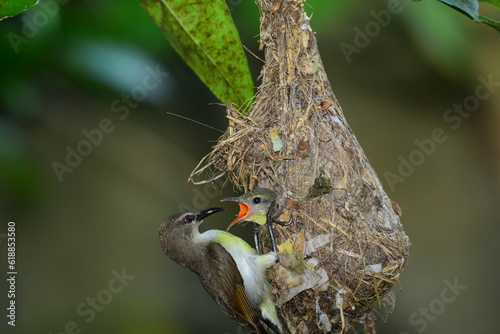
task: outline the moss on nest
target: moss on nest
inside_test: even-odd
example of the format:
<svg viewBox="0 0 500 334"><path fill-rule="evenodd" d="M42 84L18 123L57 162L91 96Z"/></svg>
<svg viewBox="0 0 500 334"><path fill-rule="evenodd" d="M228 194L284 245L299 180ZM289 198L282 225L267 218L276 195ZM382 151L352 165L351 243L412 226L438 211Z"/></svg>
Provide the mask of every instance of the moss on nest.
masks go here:
<svg viewBox="0 0 500 334"><path fill-rule="evenodd" d="M320 169L320 174L319 176L315 178L314 183L309 189L308 193L308 197L312 198L317 197L330 193L333 189L331 182L331 179L324 176L324 171Z"/></svg>

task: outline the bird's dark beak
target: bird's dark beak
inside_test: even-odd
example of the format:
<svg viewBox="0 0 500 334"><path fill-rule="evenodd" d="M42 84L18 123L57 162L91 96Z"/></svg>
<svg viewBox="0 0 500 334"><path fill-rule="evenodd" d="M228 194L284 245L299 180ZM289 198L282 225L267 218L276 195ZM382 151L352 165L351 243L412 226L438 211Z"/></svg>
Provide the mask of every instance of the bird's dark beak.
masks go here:
<svg viewBox="0 0 500 334"><path fill-rule="evenodd" d="M202 210L199 212L195 214L196 218L196 221L200 221L213 214L214 213L226 210L224 208L216 207L212 207L214 208L210 208Z"/></svg>

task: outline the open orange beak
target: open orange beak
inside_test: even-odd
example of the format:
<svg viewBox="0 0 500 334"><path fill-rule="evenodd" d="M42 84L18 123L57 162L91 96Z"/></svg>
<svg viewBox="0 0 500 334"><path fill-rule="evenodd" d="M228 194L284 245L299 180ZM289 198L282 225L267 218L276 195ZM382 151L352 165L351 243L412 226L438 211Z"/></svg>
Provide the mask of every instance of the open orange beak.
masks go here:
<svg viewBox="0 0 500 334"><path fill-rule="evenodd" d="M233 201L238 203L240 210L237 217L229 224L226 230L227 231L233 226L246 220L246 218L250 216L251 214L251 209L247 204L237 201L240 200L239 198L229 197L224 199L220 201Z"/></svg>

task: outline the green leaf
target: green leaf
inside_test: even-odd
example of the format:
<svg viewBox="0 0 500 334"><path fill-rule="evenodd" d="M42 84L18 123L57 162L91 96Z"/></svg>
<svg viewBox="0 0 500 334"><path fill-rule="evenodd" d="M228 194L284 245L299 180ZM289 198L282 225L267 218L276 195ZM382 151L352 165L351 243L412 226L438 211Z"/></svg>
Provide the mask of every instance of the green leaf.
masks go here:
<svg viewBox="0 0 500 334"><path fill-rule="evenodd" d="M479 22L479 15L478 11L479 5L477 0L438 0L441 2L460 11L473 19L477 22Z"/></svg>
<svg viewBox="0 0 500 334"><path fill-rule="evenodd" d="M500 32L500 22L487 17L482 15L480 15L480 21L484 23L489 25L495 29L499 32Z"/></svg>
<svg viewBox="0 0 500 334"><path fill-rule="evenodd" d="M495 29L499 32L500 32L500 21L481 15L480 16L480 22L482 22L489 25ZM500 9L500 0L481 0L479 1L487 3L492 6Z"/></svg>
<svg viewBox="0 0 500 334"><path fill-rule="evenodd" d="M478 10L479 8L479 1L488 3L493 6L500 8L500 0L437 0L459 11L463 14L470 17L475 21L484 23L492 27L500 33L500 22L496 20L490 18L479 14ZM413 0L411 1L418 2L423 0Z"/></svg>
<svg viewBox="0 0 500 334"><path fill-rule="evenodd" d="M479 8L479 4L477 0L438 0L448 5L457 9L463 13L469 16L477 22L481 22L491 26L495 29L500 32L500 22L495 20L479 14L478 10ZM487 2L496 7L500 7L500 0L483 0L483 2Z"/></svg>
<svg viewBox="0 0 500 334"><path fill-rule="evenodd" d="M252 98L254 93L252 80L245 55L236 29L226 4L225 0L140 0L141 4L154 21L163 31L166 37L173 47L222 103L232 102L241 107Z"/></svg>
<svg viewBox="0 0 500 334"><path fill-rule="evenodd" d="M2 0L0 3L0 21L8 17L14 16L20 14L34 5L38 3L38 0Z"/></svg>

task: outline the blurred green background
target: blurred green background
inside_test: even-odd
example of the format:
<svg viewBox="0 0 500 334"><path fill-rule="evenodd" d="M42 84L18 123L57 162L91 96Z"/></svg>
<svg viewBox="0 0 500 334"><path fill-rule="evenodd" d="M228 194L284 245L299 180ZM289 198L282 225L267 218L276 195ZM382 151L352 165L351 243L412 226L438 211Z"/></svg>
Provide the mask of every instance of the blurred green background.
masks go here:
<svg viewBox="0 0 500 334"><path fill-rule="evenodd" d="M186 181L190 173L222 133L167 114L176 113L224 130L227 124L223 108L175 53L136 0L114 2L72 1L54 7L55 1L43 1L22 16L0 21L0 242L2 270L0 284L1 333L63 333L77 329L84 333L241 333L204 291L194 274L171 262L160 250L156 231L164 218L184 208L198 208L219 205L219 198L232 194L231 186L194 186ZM364 30L378 12L387 8L386 1L309 1L306 5L329 78L348 120L390 196L403 210L402 222L412 242L410 262L402 275L395 308L385 323L379 319L379 333L396 334L431 333L494 333L498 331L500 228L500 36L490 27L473 23L464 16L434 1L401 1L402 10L347 61L340 44L354 45L356 28ZM17 327L7 326L6 241L7 222L17 222ZM252 0L228 1L244 45L258 56L258 12ZM447 137L405 179L391 186L386 178L387 172L398 173L401 158L408 159L418 148L414 141L428 139L435 128L441 128ZM482 77L497 83L490 94L455 128L443 118L449 108L473 101ZM66 165L68 148L87 154L57 178L53 162ZM206 221L204 228L224 228L237 209L229 205L230 211ZM156 76L157 88L144 90L143 80L154 69L169 74ZM247 52L255 79L263 63ZM467 287L452 293L445 288L454 282ZM96 145L85 146L85 133L93 133ZM249 229L242 227L232 231L248 239ZM106 133L96 134L104 119ZM121 282L113 278L124 271L126 277ZM487 5L480 11L494 17Z"/></svg>

